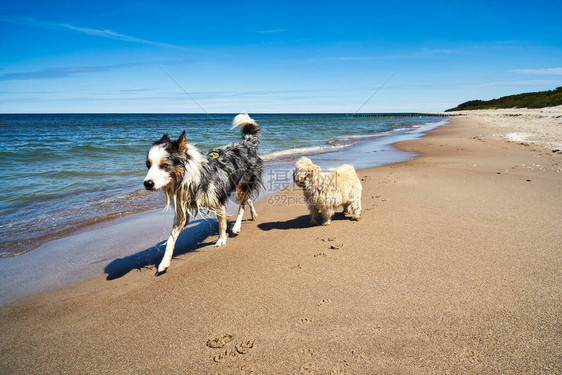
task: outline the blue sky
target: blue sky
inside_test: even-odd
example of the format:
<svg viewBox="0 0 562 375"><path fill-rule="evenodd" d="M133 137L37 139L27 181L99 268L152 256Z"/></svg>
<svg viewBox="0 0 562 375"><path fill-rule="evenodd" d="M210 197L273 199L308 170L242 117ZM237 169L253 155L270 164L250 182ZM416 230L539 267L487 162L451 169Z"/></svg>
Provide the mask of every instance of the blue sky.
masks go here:
<svg viewBox="0 0 562 375"><path fill-rule="evenodd" d="M523 2L513 1L394 1L300 1L173 2L83 1L2 1L0 8L0 113L106 112L202 113L201 109L158 67L157 62L209 113L320 112L355 112L388 78L393 77L360 111L367 112L409 111L440 111L470 99L487 99L522 92L552 89L562 84L562 4L558 1Z"/></svg>

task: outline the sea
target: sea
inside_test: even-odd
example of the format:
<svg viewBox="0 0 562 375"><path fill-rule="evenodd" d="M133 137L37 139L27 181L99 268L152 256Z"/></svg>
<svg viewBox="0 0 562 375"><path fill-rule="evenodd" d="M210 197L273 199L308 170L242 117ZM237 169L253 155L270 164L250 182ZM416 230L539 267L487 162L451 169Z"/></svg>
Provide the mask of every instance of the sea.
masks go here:
<svg viewBox="0 0 562 375"><path fill-rule="evenodd" d="M185 130L189 142L195 145L203 152L240 139L240 132L229 125L236 114L0 114L0 177L2 184L0 191L0 257L10 257L30 251L44 243L97 223L121 216L165 206L162 194L146 192L141 185L146 171L146 153L151 144L165 133L174 140ZM441 117L354 117L344 114L250 114L262 127L259 151L266 164L302 155L311 155L345 149L363 140L388 136L417 127L421 124L442 121Z"/></svg>

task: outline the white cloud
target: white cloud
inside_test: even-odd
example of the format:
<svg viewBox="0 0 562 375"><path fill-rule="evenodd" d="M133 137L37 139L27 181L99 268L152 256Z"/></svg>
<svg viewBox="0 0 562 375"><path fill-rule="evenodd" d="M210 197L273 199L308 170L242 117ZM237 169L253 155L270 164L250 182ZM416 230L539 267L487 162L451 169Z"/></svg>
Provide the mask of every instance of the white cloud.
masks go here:
<svg viewBox="0 0 562 375"><path fill-rule="evenodd" d="M279 33L287 31L284 29L272 29L270 30L261 30L256 32L259 33L266 34L273 33Z"/></svg>
<svg viewBox="0 0 562 375"><path fill-rule="evenodd" d="M346 61L357 61L378 60L395 59L404 58L404 56L396 55L383 55L379 56L350 56L330 57L326 57L327 60Z"/></svg>
<svg viewBox="0 0 562 375"><path fill-rule="evenodd" d="M465 87L476 87L474 88L482 87L505 86L525 86L548 85L555 85L557 81L551 80L520 80L516 81L494 81L471 84L469 84Z"/></svg>
<svg viewBox="0 0 562 375"><path fill-rule="evenodd" d="M161 47L179 49L187 49L186 47L167 43L163 43L140 38L115 32L108 29L104 30L89 28L85 28L63 23L47 22L28 17L8 17L0 16L0 21L10 23L33 27L75 32L93 36L129 42L156 46Z"/></svg>
<svg viewBox="0 0 562 375"><path fill-rule="evenodd" d="M449 55L456 54L462 54L464 50L458 49L424 49L419 51L414 52L410 55L401 55L397 54L391 55L365 56L347 56L325 57L324 59L328 60L343 61L361 61L376 60L399 59L405 59L414 57L419 56L423 56L443 54Z"/></svg>
<svg viewBox="0 0 562 375"><path fill-rule="evenodd" d="M128 63L116 64L111 65L95 66L58 67L44 69L36 71L30 71L6 73L0 73L0 81L24 80L53 79L64 78L76 75L80 75L88 73L92 73L105 72L117 69L148 65L151 62L132 62ZM173 65L177 65L190 64L196 62L193 60L183 59L185 60L170 60L162 61L162 64Z"/></svg>
<svg viewBox="0 0 562 375"><path fill-rule="evenodd" d="M511 70L511 72L516 73L528 74L543 75L562 75L562 68L539 68L537 69L523 69Z"/></svg>
<svg viewBox="0 0 562 375"><path fill-rule="evenodd" d="M427 49L423 50L423 53L432 54L458 54L463 53L463 50L459 49Z"/></svg>

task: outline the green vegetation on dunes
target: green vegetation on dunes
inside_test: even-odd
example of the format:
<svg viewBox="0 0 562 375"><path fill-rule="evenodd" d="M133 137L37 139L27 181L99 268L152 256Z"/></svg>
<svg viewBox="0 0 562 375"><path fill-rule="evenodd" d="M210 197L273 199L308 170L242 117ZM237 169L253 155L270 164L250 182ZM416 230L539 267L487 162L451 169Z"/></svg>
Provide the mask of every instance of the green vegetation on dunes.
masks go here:
<svg viewBox="0 0 562 375"><path fill-rule="evenodd" d="M444 112L453 111L471 110L484 109L511 108L541 108L562 105L562 85L553 90L527 93L506 96L495 99L485 101L481 100L473 100L465 102L456 107L447 110Z"/></svg>

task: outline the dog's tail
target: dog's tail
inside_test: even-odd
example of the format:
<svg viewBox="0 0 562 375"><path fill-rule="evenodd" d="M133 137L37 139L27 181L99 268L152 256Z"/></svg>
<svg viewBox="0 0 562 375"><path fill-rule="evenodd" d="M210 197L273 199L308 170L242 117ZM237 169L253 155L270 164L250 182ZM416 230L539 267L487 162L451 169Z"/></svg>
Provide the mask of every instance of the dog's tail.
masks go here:
<svg viewBox="0 0 562 375"><path fill-rule="evenodd" d="M261 126L247 114L238 114L233 120L232 124L232 128L240 127L242 135L246 138L246 136L259 137L259 131L261 130Z"/></svg>

